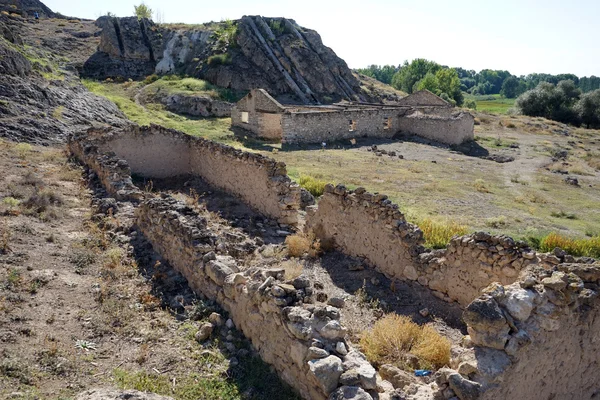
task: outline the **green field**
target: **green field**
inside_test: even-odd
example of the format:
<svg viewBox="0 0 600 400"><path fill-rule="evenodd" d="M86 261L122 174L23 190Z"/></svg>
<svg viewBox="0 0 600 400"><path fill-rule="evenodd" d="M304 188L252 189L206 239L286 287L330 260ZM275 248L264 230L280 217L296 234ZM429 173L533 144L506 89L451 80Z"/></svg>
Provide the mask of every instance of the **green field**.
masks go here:
<svg viewBox="0 0 600 400"><path fill-rule="evenodd" d="M498 94L492 95L475 95L465 94L465 100L475 100L477 104L477 110L496 114L507 114L510 108L514 107L515 99L505 98Z"/></svg>

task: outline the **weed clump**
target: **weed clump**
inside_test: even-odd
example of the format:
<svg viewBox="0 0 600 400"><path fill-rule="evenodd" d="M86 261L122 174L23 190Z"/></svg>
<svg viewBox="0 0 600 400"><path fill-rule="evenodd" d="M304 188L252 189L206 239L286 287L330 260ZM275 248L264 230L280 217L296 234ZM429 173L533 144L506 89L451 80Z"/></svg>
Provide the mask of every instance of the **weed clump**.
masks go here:
<svg viewBox="0 0 600 400"><path fill-rule="evenodd" d="M328 182L317 178L310 175L301 175L298 182L300 186L310 192L313 196L317 197L321 196L324 192L325 187Z"/></svg>
<svg viewBox="0 0 600 400"><path fill-rule="evenodd" d="M395 314L389 314L376 322L370 331L363 333L360 342L361 347L370 362L376 365L391 364L404 369L414 368L406 363L406 355L411 354L418 359L418 367L422 369L439 369L450 362L450 341L443 337L430 325L421 326L411 321L409 317Z"/></svg>
<svg viewBox="0 0 600 400"><path fill-rule="evenodd" d="M468 230L467 226L460 224L455 221L436 221L430 218L420 220L417 224L423 232L426 241L425 246L436 249L445 248L453 236L461 236L467 234Z"/></svg>
<svg viewBox="0 0 600 400"><path fill-rule="evenodd" d="M321 250L320 241L316 237L313 232L305 233L302 232L291 235L286 238L285 242L288 247L288 252L290 256L295 257L300 257L306 254L308 254L309 257L314 258L318 256Z"/></svg>

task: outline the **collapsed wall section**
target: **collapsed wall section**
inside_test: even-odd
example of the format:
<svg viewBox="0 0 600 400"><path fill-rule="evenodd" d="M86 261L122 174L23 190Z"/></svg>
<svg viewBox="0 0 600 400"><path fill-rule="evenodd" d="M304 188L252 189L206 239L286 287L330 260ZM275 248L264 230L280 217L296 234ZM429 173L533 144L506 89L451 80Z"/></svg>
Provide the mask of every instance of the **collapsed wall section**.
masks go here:
<svg viewBox="0 0 600 400"><path fill-rule="evenodd" d="M258 211L283 223L293 225L297 224L300 198L300 191L298 185L292 182L287 175L285 164L257 154L245 152L231 147L207 140L190 136L180 132L154 125L147 127L137 126L118 131L90 130L71 139L69 146L79 159L95 171L103 179L103 183L115 193L123 189L118 185L124 185L133 190L130 173L136 174L147 178L165 178L181 175L196 175L215 186L239 197L247 204ZM123 165L124 170L116 171L113 165ZM118 175L120 184L112 183ZM110 162L105 161L106 156L110 158Z"/></svg>
<svg viewBox="0 0 600 400"><path fill-rule="evenodd" d="M456 112L451 109L441 108L436 108L435 111L428 112L424 109L418 109L399 118L398 123L398 132L409 133L450 145L457 145L474 139L474 118L469 112Z"/></svg>
<svg viewBox="0 0 600 400"><path fill-rule="evenodd" d="M512 283L527 266L537 262L537 255L525 244L504 236L494 236L481 232L453 239L445 250L427 251L423 246L423 234L418 227L406 221L398 206L390 201L385 195L368 193L362 188L351 191L342 186L327 185L317 207L308 207L306 229L311 230L324 242L331 242L344 253L363 258L380 272L391 278L414 281L433 290L436 296L447 301L456 301L464 307L480 294L481 290L493 282Z"/></svg>
<svg viewBox="0 0 600 400"><path fill-rule="evenodd" d="M119 200L124 201L139 200L144 196L139 188L133 184L131 177L131 170L127 162L119 158L113 153L100 152L97 146L83 139L80 134L75 136L69 136L67 145L70 152L85 165L93 171L109 194Z"/></svg>
<svg viewBox="0 0 600 400"><path fill-rule="evenodd" d="M600 343L597 335L600 328L600 302L598 296L600 280L600 263L590 264L561 264L551 269L533 268L517 282L510 285L493 284L468 306L464 314L473 347L470 352L464 353L456 371L449 370L439 371L438 384L450 386L460 398L477 399L594 399L600 393L597 368Z"/></svg>
<svg viewBox="0 0 600 400"><path fill-rule="evenodd" d="M154 198L143 202L136 211L138 227L158 252L177 270L185 276L193 290L215 300L227 310L235 324L251 341L264 360L273 365L283 379L298 391L304 398L314 400L324 399L340 385L340 376L350 369L356 371L356 389L372 390L376 388L376 371L358 351L351 349L345 341L346 328L341 325L339 309L329 306L316 306L311 304L312 283L303 275L288 281L283 282L284 270L251 268L244 271L231 257L216 254L217 235L208 228L207 221L183 204L166 195L161 198Z"/></svg>

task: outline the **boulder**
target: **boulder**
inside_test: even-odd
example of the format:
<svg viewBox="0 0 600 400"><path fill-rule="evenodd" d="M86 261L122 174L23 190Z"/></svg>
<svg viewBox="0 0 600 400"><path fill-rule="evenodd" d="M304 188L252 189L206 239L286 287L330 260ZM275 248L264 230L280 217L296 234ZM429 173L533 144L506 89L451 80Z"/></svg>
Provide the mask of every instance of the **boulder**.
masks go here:
<svg viewBox="0 0 600 400"><path fill-rule="evenodd" d="M343 372L342 361L341 359L332 355L322 359L311 360L308 363L310 371L319 383L320 387L325 394L331 393L338 385L339 379Z"/></svg>
<svg viewBox="0 0 600 400"><path fill-rule="evenodd" d="M343 386L339 388L329 396L329 400L373 400L373 398L370 394L365 391L361 387L353 386Z"/></svg>

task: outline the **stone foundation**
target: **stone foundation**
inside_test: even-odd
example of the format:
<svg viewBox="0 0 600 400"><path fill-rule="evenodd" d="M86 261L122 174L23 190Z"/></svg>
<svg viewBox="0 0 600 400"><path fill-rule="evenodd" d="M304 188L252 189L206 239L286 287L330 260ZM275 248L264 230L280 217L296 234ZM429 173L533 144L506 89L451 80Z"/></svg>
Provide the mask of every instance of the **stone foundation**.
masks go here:
<svg viewBox="0 0 600 400"><path fill-rule="evenodd" d="M328 185L318 205L307 209L306 229L344 252L359 258L391 278L414 281L432 290L435 295L447 301L456 301L465 308L464 319L469 335L464 338L464 347L455 346L450 366L437 371L432 382L422 381L405 386L395 381L406 400L472 399L594 399L599 393L597 364L600 345L596 332L600 329L600 264L590 258L574 258L557 249L551 254L540 254L506 236L494 236L481 232L454 238L445 250L425 250L421 230L406 221L400 210L383 195ZM69 138L70 151L94 172L110 194L120 199L142 201L136 211L137 225L159 254L187 278L190 287L226 308L237 327L251 340L263 359L274 366L282 378L307 399L394 399L389 382L383 381L361 353L348 344L338 308L313 304L312 282L302 276L286 281L283 268L245 267L230 256L219 254L217 246L219 235L198 212L166 195L148 198L131 182L131 172L151 177L195 174L235 195L266 214L281 218L297 213L295 198L298 189L285 174L285 166L270 159L155 126L121 131L97 130Z"/></svg>
<svg viewBox="0 0 600 400"><path fill-rule="evenodd" d="M312 284L307 278L300 276L289 281L284 281L284 270L251 268L244 270L232 257L216 255L217 234L211 231L206 220L199 216L190 208L168 196L144 201L136 211L138 227L155 248L174 268L185 276L193 290L217 301L230 315L235 324L252 342L264 361L273 365L283 379L298 391L304 398L313 400L324 399L340 385L339 378L348 369L358 370L358 386L370 391L376 388L376 372L361 353L349 347L345 340L346 330L339 321L339 310L330 306L316 306L311 304Z"/></svg>
<svg viewBox="0 0 600 400"><path fill-rule="evenodd" d="M196 175L202 177L207 182L237 196L247 204L262 213L275 218L282 223L296 225L300 200L300 188L288 178L284 164L254 153L241 151L215 142L193 137L174 130L164 128L154 125L149 127L133 127L121 131L89 130L86 135L80 135L71 139L69 147L85 163L103 177L114 178L123 174L128 175L130 172L147 178L166 178L179 175ZM129 165L126 171L114 171L112 164ZM129 182L122 182L110 193L123 189L119 185L131 185L131 178ZM93 155L88 156L85 149ZM116 183L106 182L113 186Z"/></svg>

